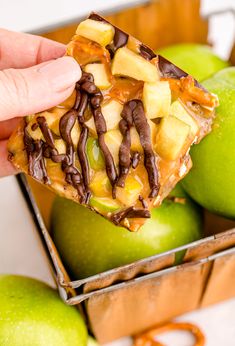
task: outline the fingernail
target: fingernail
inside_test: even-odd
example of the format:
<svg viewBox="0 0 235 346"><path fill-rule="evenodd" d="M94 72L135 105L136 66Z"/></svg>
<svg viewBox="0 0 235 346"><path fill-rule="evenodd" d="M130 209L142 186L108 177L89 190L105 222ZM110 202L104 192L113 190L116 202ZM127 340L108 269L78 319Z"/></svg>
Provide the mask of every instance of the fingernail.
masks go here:
<svg viewBox="0 0 235 346"><path fill-rule="evenodd" d="M58 92L62 91L74 85L81 77L81 70L79 65L76 60L71 57L66 56L49 62L45 64L41 67L37 71L45 76L45 78L49 79L53 89Z"/></svg>

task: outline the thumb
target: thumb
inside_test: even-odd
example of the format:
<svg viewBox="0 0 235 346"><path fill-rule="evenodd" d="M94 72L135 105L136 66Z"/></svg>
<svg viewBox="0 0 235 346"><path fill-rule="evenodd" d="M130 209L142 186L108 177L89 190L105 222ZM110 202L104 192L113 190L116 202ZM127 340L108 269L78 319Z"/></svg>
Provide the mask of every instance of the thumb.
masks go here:
<svg viewBox="0 0 235 346"><path fill-rule="evenodd" d="M68 97L70 96L74 88L75 84L81 77L81 71L77 62L71 57L64 57L47 62L25 69L8 69L0 71L0 121L12 118L18 116L22 116L35 113L52 107L62 102Z"/></svg>

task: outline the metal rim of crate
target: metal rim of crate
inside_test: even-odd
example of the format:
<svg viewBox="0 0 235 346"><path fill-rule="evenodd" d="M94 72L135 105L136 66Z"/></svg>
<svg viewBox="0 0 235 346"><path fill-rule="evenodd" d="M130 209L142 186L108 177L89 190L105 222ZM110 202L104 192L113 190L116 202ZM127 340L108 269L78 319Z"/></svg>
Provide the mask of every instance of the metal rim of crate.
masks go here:
<svg viewBox="0 0 235 346"><path fill-rule="evenodd" d="M162 276L171 274L175 272L180 268L186 269L192 267L205 264L219 258L229 255L235 254L235 246L219 253L214 254L205 258L180 265L171 267L151 273L123 282L119 283L87 293L80 294L72 298L68 298L64 301L69 305L76 305L88 299L88 298L104 294L105 293L109 293L115 291L119 289L130 287L136 284L136 283L145 281L150 279L154 279Z"/></svg>
<svg viewBox="0 0 235 346"><path fill-rule="evenodd" d="M137 283L148 279L160 277L160 276L173 273L180 268L189 268L196 265L201 265L227 255L235 253L235 246L201 259L162 269L154 271L150 273L144 273L137 277L117 283L113 283L103 288L91 291L92 292L78 294L73 297L69 297L65 288L77 289L86 284L91 283L99 279L104 279L114 273L120 272L121 270L130 268L136 264L145 264L150 262L150 261L165 257L172 254L174 255L181 251L189 249L212 240L215 240L218 236L215 235L204 238L162 253L145 258L120 267L116 268L82 279L71 281L64 281L64 276L58 264L57 260L53 256L49 248L50 246L51 238L48 238L48 232L45 225L34 197L29 185L24 174L20 174L18 177L18 181L23 192L37 224L36 225L42 235L47 246L47 249L52 261L54 269L57 275L57 281L59 285L59 291L62 299L69 305L75 305L91 297L114 291L121 288L130 286Z"/></svg>

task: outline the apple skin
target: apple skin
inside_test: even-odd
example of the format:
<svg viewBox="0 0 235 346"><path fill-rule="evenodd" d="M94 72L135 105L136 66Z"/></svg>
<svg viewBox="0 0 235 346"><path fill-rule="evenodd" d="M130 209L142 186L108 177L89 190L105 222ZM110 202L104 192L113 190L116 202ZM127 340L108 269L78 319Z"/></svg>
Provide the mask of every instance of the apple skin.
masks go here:
<svg viewBox="0 0 235 346"><path fill-rule="evenodd" d="M235 195L235 68L232 67L222 70L206 81L202 83L208 90L218 95L220 103L220 105L216 110L216 117L214 121L212 132L207 136L197 145L193 146L190 152L193 163L192 169L182 182L183 187L193 199L210 211L228 218L235 218L235 205L234 201Z"/></svg>
<svg viewBox="0 0 235 346"><path fill-rule="evenodd" d="M201 210L186 195L184 191L178 186L173 193L174 196L185 198L185 204L176 203L171 200L165 200L160 208L156 208L152 210L152 216L138 232L131 232L123 228L118 227L90 210L71 201L57 197L52 208L52 232L55 243L64 263L72 276L77 279L86 277L156 254L175 248L201 238L202 234L202 223ZM181 253L177 259L178 261L182 255Z"/></svg>
<svg viewBox="0 0 235 346"><path fill-rule="evenodd" d="M206 45L182 43L183 44L179 44L173 45L157 50L157 53L161 55L179 67L199 81L201 81L212 76L212 75L220 70L229 66L229 63L221 59L215 55L210 47Z"/></svg>
<svg viewBox="0 0 235 346"><path fill-rule="evenodd" d="M3 275L0 278L0 345L19 346L87 346L87 332L85 324L81 316L76 308L65 305L59 297L57 292L45 284L33 279L19 276Z"/></svg>
<svg viewBox="0 0 235 346"><path fill-rule="evenodd" d="M95 339L90 336L88 338L88 342L87 346L99 346L99 345Z"/></svg>

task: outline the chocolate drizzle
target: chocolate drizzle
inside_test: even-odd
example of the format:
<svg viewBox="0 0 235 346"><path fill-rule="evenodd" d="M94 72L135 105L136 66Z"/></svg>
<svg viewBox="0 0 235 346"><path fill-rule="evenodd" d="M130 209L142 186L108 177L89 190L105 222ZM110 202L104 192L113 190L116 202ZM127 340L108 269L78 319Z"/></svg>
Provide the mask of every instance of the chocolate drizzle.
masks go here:
<svg viewBox="0 0 235 346"><path fill-rule="evenodd" d="M163 77L181 79L179 78L186 77L188 74L169 61L163 57L159 55L158 58L158 66L161 73Z"/></svg>
<svg viewBox="0 0 235 346"><path fill-rule="evenodd" d="M147 209L148 208L148 204L146 200L140 195L139 196L139 200L141 203L144 209Z"/></svg>
<svg viewBox="0 0 235 346"><path fill-rule="evenodd" d="M33 140L33 138L29 136L28 132L27 131L25 127L24 134L24 144L28 159L28 165L29 175L38 180L43 182L45 184L49 184L50 182L49 178L46 171L45 164L43 157L43 141L41 140Z"/></svg>
<svg viewBox="0 0 235 346"><path fill-rule="evenodd" d="M144 162L148 175L149 183L151 190L149 198L153 198L157 196L159 189L158 176L158 172L156 164L156 160L154 152L152 148L151 137L151 132L150 127L147 121L146 115L145 115L143 106L142 101L138 100L133 100L129 102L131 108L133 109L132 114L134 123L137 131L139 135L141 144L143 148L144 154Z"/></svg>
<svg viewBox="0 0 235 346"><path fill-rule="evenodd" d="M107 48L111 54L111 56L113 56L117 49L122 47L126 45L129 37L129 35L120 29L114 26L113 27L115 31L115 32L113 40L113 43L107 46ZM110 24L110 23L103 18L94 12L90 14L91 15L87 18L94 20L99 21Z"/></svg>
<svg viewBox="0 0 235 346"><path fill-rule="evenodd" d="M88 203L91 193L90 195L89 186L90 180L89 169L89 165L87 156L86 151L86 145L89 133L89 131L87 127L84 123L85 119L84 118L84 113L87 107L88 103L88 95L84 92L80 92L79 88L79 84L76 85L77 93L74 108L76 110L81 132L79 139L77 148L77 152L82 172L82 173L84 184L86 191L86 202L84 203Z"/></svg>
<svg viewBox="0 0 235 346"><path fill-rule="evenodd" d="M112 214L111 219L111 220L115 225L119 225L123 219L128 218L150 218L151 216L149 210L145 209L139 209L132 207L130 207L126 209Z"/></svg>
<svg viewBox="0 0 235 346"><path fill-rule="evenodd" d="M96 92L92 93L90 100L91 109L93 116L98 137L98 142L104 157L106 169L106 172L112 186L114 187L117 177L117 171L114 162L113 158L105 142L105 140L104 136L107 131L106 123L103 115L101 109L101 102L103 98L101 93L99 89L97 88L96 87ZM115 197L115 194L113 190L113 197Z"/></svg>
<svg viewBox="0 0 235 346"><path fill-rule="evenodd" d="M52 133L49 128L47 123L45 117L39 116L41 117L37 117L37 122L39 126L47 144L51 149L54 149L54 139Z"/></svg>
<svg viewBox="0 0 235 346"><path fill-rule="evenodd" d="M129 37L130 36L121 30L115 27L115 32L113 42L113 46L112 48L113 52L116 52L117 49L122 47L126 45Z"/></svg>
<svg viewBox="0 0 235 346"><path fill-rule="evenodd" d="M134 152L132 156L132 165L133 169L136 169L139 163L141 158L141 154L138 152Z"/></svg>
<svg viewBox="0 0 235 346"><path fill-rule="evenodd" d="M150 60L156 57L156 54L147 46L143 44L141 44L139 48L140 52L140 55L147 60Z"/></svg>
<svg viewBox="0 0 235 346"><path fill-rule="evenodd" d="M131 145L130 128L130 124L125 120L127 119L122 119L119 124L119 128L123 138L119 151L119 177L117 182L116 185L120 187L124 187L125 185L125 180L129 172L130 167L131 163L130 150Z"/></svg>
<svg viewBox="0 0 235 346"><path fill-rule="evenodd" d="M131 162L130 157L130 135L129 131L132 124L134 124L139 135L141 144L143 148L144 154L144 162L148 175L149 183L151 191L149 197L149 198L153 198L157 196L159 190L158 173L156 164L156 160L154 152L152 148L151 137L151 132L144 110L143 105L141 100L131 100L126 103L121 114L122 118L123 118L120 122L120 129L123 135L123 140L119 152L119 157L120 161L119 165L120 169L120 174L118 180L118 186L124 187L125 183L125 179L129 171ZM135 157L134 168L138 163L139 157L135 153Z"/></svg>

